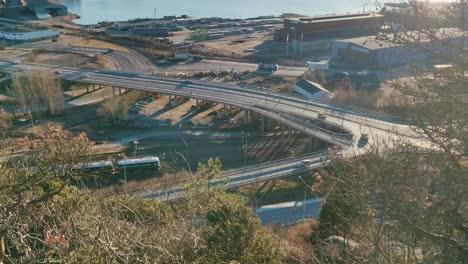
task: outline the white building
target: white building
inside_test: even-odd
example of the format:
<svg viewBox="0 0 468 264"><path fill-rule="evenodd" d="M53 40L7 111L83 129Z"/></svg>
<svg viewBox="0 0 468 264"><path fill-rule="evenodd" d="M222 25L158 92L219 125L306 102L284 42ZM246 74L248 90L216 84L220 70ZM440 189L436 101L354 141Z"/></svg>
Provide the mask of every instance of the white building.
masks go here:
<svg viewBox="0 0 468 264"><path fill-rule="evenodd" d="M47 39L55 39L59 37L59 32L49 29L42 28L40 29L36 28L32 28L21 26L13 26L11 27L6 27L0 28L0 38L8 41L19 42L29 42L42 40Z"/></svg>
<svg viewBox="0 0 468 264"><path fill-rule="evenodd" d="M311 99L328 99L332 98L332 93L326 89L321 85L320 84L309 81L303 79L301 80L295 84L295 91L300 94L306 98Z"/></svg>

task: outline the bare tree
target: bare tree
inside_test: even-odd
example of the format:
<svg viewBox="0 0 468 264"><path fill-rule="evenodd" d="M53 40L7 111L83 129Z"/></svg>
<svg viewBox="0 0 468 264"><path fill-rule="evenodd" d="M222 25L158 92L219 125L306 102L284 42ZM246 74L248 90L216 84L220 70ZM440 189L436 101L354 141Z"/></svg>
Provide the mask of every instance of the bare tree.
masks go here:
<svg viewBox="0 0 468 264"><path fill-rule="evenodd" d="M38 74L33 74L25 76L15 76L13 83L13 91L22 106L30 113L45 111L52 115L56 115L61 114L64 108L64 98L60 83L59 81L49 77L47 73L42 73Z"/></svg>
<svg viewBox="0 0 468 264"><path fill-rule="evenodd" d="M434 9L411 1L407 5L415 19L399 21L395 20L392 28L378 35L380 40L392 43L411 52L422 52L435 61L451 66L443 70L427 70L422 73L420 67L411 70L412 77L404 81L394 81L394 88L404 99L391 108L394 114L408 120L415 132L419 133L421 139L431 142L432 148L413 146L403 138L386 146L368 149L367 154L350 161L337 161L336 166L324 175L323 192L327 201L321 217L322 221L318 240L334 234L353 239L360 245L356 248L345 252L334 260L350 263L468 263L468 169L466 164L468 136L468 78L465 72L467 52L465 48L466 1L458 1L444 8ZM447 24L458 28L445 29ZM330 260L330 256L325 253L323 258ZM436 21L430 16L437 16Z"/></svg>
<svg viewBox="0 0 468 264"><path fill-rule="evenodd" d="M97 116L106 121L115 122L113 121L122 120L127 120L128 116L128 102L124 99L120 97L112 97L105 100L97 111Z"/></svg>

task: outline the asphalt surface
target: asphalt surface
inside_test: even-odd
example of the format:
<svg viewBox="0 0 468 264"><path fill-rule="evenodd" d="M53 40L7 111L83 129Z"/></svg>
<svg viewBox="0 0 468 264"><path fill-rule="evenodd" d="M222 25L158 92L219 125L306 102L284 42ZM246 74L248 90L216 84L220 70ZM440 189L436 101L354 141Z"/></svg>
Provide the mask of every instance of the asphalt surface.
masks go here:
<svg viewBox="0 0 468 264"><path fill-rule="evenodd" d="M165 67L161 66L157 68L158 73L165 72L171 73L178 72L192 72L225 71L232 71L236 72L249 71L256 71L258 68L258 64L252 63L231 61L219 60L206 59L199 61L189 61ZM271 74L276 75L298 77L304 74L304 73L309 68L305 67L291 66L280 66L278 71Z"/></svg>

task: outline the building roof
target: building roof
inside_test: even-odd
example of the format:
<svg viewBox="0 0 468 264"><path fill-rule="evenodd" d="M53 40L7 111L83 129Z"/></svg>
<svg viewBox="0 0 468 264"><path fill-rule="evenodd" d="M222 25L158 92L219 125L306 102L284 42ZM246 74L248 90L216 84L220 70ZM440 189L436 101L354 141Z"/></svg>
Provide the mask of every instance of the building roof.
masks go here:
<svg viewBox="0 0 468 264"><path fill-rule="evenodd" d="M58 4L50 2L47 0L26 0L28 6L33 9L50 8L65 8L65 6L63 5Z"/></svg>
<svg viewBox="0 0 468 264"><path fill-rule="evenodd" d="M32 27L24 25L16 25L14 26L8 26L0 27L0 32L11 33L21 33L34 32L48 30L50 29L43 27Z"/></svg>
<svg viewBox="0 0 468 264"><path fill-rule="evenodd" d="M336 40L337 43L347 43L352 44L356 46L370 50L375 50L383 48L402 46L396 43L392 43L382 40L378 39L377 36L368 36L364 37L351 38L347 39ZM451 39L459 37L462 35L462 31L458 29L452 28L443 28L445 29L440 29L438 33L437 32L437 37L443 39ZM429 39L418 40L422 43L429 42ZM410 37L411 33L408 33L408 40L411 41ZM416 34L418 33L414 32Z"/></svg>
<svg viewBox="0 0 468 264"><path fill-rule="evenodd" d="M318 92L330 92L321 85L320 84L302 79L296 83L296 86L298 86L304 90L305 91L311 94L314 94Z"/></svg>
<svg viewBox="0 0 468 264"><path fill-rule="evenodd" d="M333 15L324 16L306 17L290 18L284 19L290 21L294 21L298 23L308 24L321 23L326 23L334 21L340 21L353 20L367 18L380 18L384 17L383 15L374 13L357 13L359 14L355 14Z"/></svg>
<svg viewBox="0 0 468 264"><path fill-rule="evenodd" d="M364 37L350 38L348 39L336 40L336 42L343 43L347 43L364 48L370 50L374 50L382 48L394 46L399 46L396 44L387 42L377 39L376 36L366 36Z"/></svg>

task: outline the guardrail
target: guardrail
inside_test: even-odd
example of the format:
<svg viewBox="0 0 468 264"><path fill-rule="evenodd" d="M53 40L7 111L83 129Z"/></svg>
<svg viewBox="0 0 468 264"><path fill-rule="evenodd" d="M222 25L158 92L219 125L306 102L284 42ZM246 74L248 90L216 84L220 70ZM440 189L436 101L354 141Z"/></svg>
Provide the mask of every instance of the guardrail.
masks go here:
<svg viewBox="0 0 468 264"><path fill-rule="evenodd" d="M304 168L299 170L295 170L291 172L287 172L285 173L268 176L253 178L245 181L241 181L236 183L232 183L228 182L225 186L229 189L233 189L253 184L261 182L279 178L290 177L296 175L301 174L319 169L324 167L327 166L321 163L316 166Z"/></svg>
<svg viewBox="0 0 468 264"><path fill-rule="evenodd" d="M328 155L328 150L323 150L325 151L320 151L306 154L302 155L292 158L288 158L282 159L266 162L260 164L247 167L246 167L242 169L238 169L230 170L225 172L224 176L230 176L239 173L252 172L250 171L260 170L266 168L271 165L282 165L288 163L302 160L308 158Z"/></svg>

